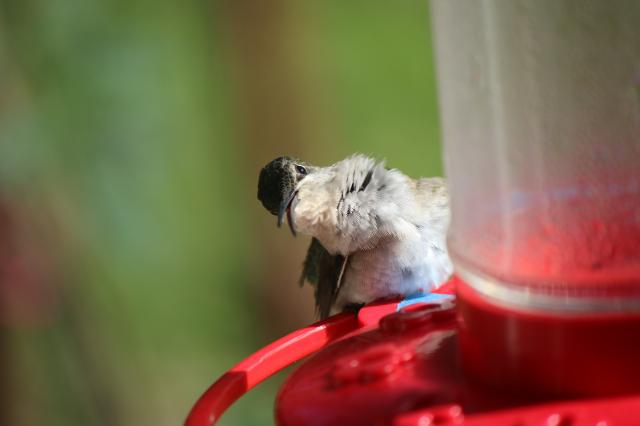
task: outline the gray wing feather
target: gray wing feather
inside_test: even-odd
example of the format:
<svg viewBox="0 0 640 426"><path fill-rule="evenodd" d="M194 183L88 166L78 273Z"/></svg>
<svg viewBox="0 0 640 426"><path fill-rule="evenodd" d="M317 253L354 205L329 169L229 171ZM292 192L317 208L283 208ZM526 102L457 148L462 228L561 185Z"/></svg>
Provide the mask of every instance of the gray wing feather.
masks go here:
<svg viewBox="0 0 640 426"><path fill-rule="evenodd" d="M319 241L315 238L312 238L303 264L303 270L299 280L299 285L303 286L305 282L308 282L315 286L318 282L319 278L319 260L323 257L329 255L329 254Z"/></svg>
<svg viewBox="0 0 640 426"><path fill-rule="evenodd" d="M315 286L315 295L316 309L321 319L328 317L330 312L331 307L336 298L345 261L345 257L338 255L331 255L316 238L312 238L303 266L303 272L299 281L302 286L306 280Z"/></svg>

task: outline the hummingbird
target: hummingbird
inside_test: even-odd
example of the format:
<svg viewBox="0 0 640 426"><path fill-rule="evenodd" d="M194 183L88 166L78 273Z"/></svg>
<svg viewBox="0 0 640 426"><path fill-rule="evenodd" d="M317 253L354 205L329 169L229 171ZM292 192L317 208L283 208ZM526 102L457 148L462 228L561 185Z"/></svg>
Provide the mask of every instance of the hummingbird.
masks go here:
<svg viewBox="0 0 640 426"><path fill-rule="evenodd" d="M355 154L330 166L318 167L294 158L285 156L274 159L260 171L258 183L258 198L266 209L276 217L279 228L286 221L293 235L301 233L312 237L303 265L300 284L308 282L314 286L316 310L321 318L352 308L356 308L376 299L427 293L447 281L453 270L446 246L446 235L450 219L448 190L445 179L439 177L412 179L396 169L388 169L383 162L361 154Z"/></svg>

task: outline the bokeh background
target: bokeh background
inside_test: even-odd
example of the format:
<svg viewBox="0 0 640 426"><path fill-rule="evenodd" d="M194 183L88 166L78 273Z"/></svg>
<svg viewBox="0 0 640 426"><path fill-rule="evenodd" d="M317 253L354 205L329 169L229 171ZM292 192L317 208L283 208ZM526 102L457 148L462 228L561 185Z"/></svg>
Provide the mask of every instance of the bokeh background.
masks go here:
<svg viewBox="0 0 640 426"><path fill-rule="evenodd" d="M328 164L357 151L387 159L387 164L414 176L441 174L436 94L427 0L312 1L184 0L0 0L0 425L180 425L197 396L221 373L260 346L313 320L312 290L296 286L308 240L275 228L275 221L256 200L256 182L260 167L277 156L288 153L318 164ZM258 387L230 410L220 425L271 425L275 392L284 377L281 373Z"/></svg>

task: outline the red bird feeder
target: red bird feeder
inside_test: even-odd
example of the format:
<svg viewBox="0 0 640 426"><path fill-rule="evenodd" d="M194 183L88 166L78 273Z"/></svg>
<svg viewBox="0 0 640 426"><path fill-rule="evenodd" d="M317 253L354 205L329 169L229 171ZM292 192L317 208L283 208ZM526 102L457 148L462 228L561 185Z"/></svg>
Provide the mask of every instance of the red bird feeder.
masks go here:
<svg viewBox="0 0 640 426"><path fill-rule="evenodd" d="M248 358L217 381L196 404L187 421L188 426L212 425L231 403L265 377L313 353L285 382L275 402L278 425L392 425L603 426L640 424L640 2L632 1L515 0L511 1L432 0L446 170L451 189L452 220L448 243L457 276L437 293L418 299L370 304L355 315L342 314L289 335Z"/></svg>

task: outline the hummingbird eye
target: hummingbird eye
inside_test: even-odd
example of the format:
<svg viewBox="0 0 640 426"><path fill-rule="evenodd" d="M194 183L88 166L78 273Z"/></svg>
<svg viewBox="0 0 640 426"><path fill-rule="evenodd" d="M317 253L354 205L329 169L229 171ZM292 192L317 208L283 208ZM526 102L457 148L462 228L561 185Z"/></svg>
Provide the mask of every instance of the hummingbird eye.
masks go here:
<svg viewBox="0 0 640 426"><path fill-rule="evenodd" d="M306 175L308 173L306 168L300 165L296 165L295 168L298 173L302 175Z"/></svg>

